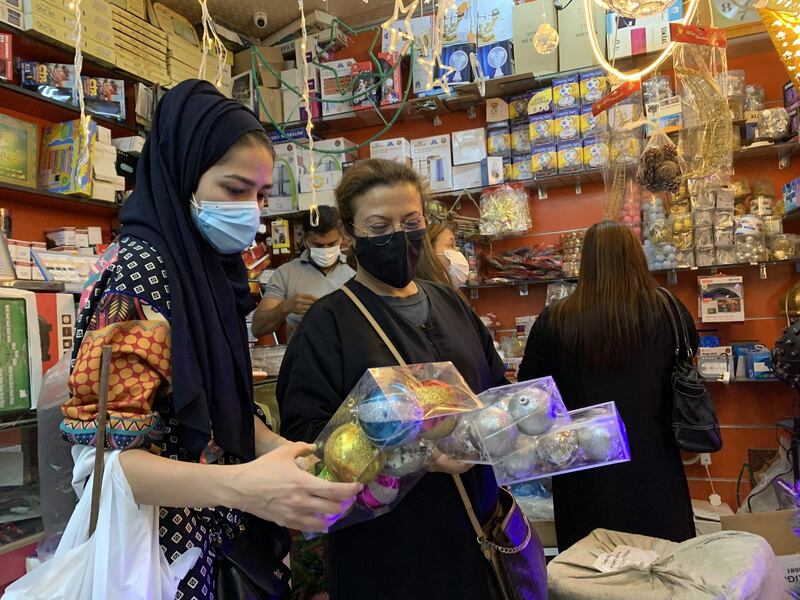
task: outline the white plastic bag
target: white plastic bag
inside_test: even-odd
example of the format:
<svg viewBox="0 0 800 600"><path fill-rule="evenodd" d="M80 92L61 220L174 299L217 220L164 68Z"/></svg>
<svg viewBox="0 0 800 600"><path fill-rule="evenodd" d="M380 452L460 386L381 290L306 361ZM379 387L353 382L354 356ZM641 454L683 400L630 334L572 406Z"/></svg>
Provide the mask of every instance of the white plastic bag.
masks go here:
<svg viewBox="0 0 800 600"><path fill-rule="evenodd" d="M73 485L80 498L53 557L5 589L3 600L138 600L174 600L178 584L200 556L200 548L191 548L170 565L159 546L159 507L136 504L119 461L120 451L105 451L105 466L97 527L93 537L86 539L91 505L92 474L95 452L94 447L74 446L72 451L74 460Z"/></svg>

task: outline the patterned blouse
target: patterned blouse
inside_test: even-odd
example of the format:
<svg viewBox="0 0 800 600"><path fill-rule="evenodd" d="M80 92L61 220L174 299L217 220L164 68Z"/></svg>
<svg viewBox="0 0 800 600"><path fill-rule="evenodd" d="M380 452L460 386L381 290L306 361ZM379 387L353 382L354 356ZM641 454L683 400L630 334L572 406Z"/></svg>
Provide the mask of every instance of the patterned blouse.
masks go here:
<svg viewBox="0 0 800 600"><path fill-rule="evenodd" d="M63 405L62 435L71 444L96 445L96 425L101 353L104 345L112 345L113 351L110 372L105 448L124 450L138 448L175 460L190 460L180 438L180 428L173 414L171 399L171 302L166 270L160 254L147 243L130 236L123 236L110 248L94 267L81 297L80 314L77 320L70 381L71 398ZM189 548L200 547L204 553L180 584L176 600L214 600L216 548L223 539L236 534L240 527L240 512L225 507L198 509L161 507L160 512L160 543L167 559L170 563ZM211 442L199 461L229 464L240 462L237 458L226 454ZM263 419L264 415L254 406L255 413Z"/></svg>

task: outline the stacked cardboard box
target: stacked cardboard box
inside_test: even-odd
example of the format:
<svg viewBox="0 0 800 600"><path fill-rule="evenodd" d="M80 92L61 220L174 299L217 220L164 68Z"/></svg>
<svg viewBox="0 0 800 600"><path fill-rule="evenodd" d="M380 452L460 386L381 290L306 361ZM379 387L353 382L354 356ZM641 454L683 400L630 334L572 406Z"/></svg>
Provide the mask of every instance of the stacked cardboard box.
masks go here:
<svg viewBox="0 0 800 600"><path fill-rule="evenodd" d="M116 192L125 190L125 178L117 175L116 165L117 159L117 148L113 145L99 142L95 142L92 166L92 195L94 199L112 203L116 202Z"/></svg>
<svg viewBox="0 0 800 600"><path fill-rule="evenodd" d="M163 31L132 13L122 9L117 6L112 6L112 21L114 41L116 52L116 65L120 68L147 81L167 86L171 81L167 68L167 36Z"/></svg>

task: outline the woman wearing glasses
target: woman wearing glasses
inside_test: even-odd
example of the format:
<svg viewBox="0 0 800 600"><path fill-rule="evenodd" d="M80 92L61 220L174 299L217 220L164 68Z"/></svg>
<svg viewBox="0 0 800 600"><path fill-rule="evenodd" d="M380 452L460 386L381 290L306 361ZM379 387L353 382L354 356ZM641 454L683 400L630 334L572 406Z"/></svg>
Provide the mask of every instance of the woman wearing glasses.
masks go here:
<svg viewBox="0 0 800 600"><path fill-rule="evenodd" d="M423 212L423 185L417 174L407 166L384 160L366 160L347 171L335 194L346 233L351 237L358 265L356 277L345 285L362 301L408 363L451 361L476 393L505 382L503 366L482 323L451 287L413 279L427 227ZM328 537L329 583L332 598L343 600L485 600L493 597L488 564L483 556L450 473L461 473L476 513L483 523L489 520L497 502L497 486L490 467L480 466L472 468L439 455L427 474L391 512L379 518L335 532ZM395 359L355 305L341 290L316 302L302 321L285 355L277 390L284 436L312 443L367 368L396 365Z"/></svg>

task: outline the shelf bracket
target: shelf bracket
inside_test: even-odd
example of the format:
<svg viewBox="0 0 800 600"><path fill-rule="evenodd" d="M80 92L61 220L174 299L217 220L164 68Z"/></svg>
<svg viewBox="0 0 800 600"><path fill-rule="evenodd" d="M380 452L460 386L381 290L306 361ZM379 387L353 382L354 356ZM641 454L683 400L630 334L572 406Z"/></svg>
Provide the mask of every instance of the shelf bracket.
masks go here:
<svg viewBox="0 0 800 600"><path fill-rule="evenodd" d="M582 189L580 180L577 180L575 183L575 195L581 195L582 193Z"/></svg>
<svg viewBox="0 0 800 600"><path fill-rule="evenodd" d="M529 292L529 287L527 283L523 283L518 285L519 295L525 297L523 296L528 296Z"/></svg>
<svg viewBox="0 0 800 600"><path fill-rule="evenodd" d="M538 186L538 199L540 200L544 200L548 198L548 196L546 188L542 186Z"/></svg>
<svg viewBox="0 0 800 600"><path fill-rule="evenodd" d="M791 152L787 151L779 155L778 166L779 170L784 170L789 168L791 163Z"/></svg>
<svg viewBox="0 0 800 600"><path fill-rule="evenodd" d="M479 292L478 288L471 288L470 293L470 299L475 300L479 299Z"/></svg>
<svg viewBox="0 0 800 600"><path fill-rule="evenodd" d="M433 120L433 125L439 127L437 126L441 126L442 122L441 117L438 115L434 115Z"/></svg>
<svg viewBox="0 0 800 600"><path fill-rule="evenodd" d="M675 270L671 270L667 272L667 284L670 286L676 286L678 282L677 271Z"/></svg>
<svg viewBox="0 0 800 600"><path fill-rule="evenodd" d="M473 119L477 118L477 111L476 106L472 105L467 108L467 118L469 119Z"/></svg>
<svg viewBox="0 0 800 600"><path fill-rule="evenodd" d="M762 281L767 279L767 265L763 263L759 265L759 277Z"/></svg>

